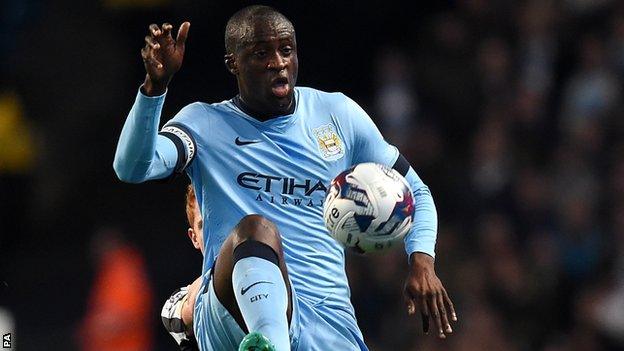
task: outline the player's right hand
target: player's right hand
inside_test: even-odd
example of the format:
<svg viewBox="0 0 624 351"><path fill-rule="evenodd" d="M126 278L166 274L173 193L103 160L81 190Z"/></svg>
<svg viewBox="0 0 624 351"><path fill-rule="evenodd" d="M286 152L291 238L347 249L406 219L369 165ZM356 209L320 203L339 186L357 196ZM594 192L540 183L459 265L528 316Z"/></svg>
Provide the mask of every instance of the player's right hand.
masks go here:
<svg viewBox="0 0 624 351"><path fill-rule="evenodd" d="M173 27L170 23L165 23L160 27L155 24L151 24L148 29L148 35L145 36L145 45L141 50L141 54L144 64L147 73L143 89L146 94L151 96L160 95L164 92L172 77L181 67L183 60L185 48L185 42L187 38L190 25L190 22L183 22L179 29L175 41L171 34Z"/></svg>

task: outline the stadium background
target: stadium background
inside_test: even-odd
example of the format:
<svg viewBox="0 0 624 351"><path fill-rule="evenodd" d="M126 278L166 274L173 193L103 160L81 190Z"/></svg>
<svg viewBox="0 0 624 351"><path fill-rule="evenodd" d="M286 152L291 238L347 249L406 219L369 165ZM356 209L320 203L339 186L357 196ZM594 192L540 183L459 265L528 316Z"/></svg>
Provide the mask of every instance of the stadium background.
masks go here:
<svg viewBox="0 0 624 351"><path fill-rule="evenodd" d="M454 326L455 334L444 343L422 335L419 318L407 318L400 293L407 263L402 249L382 257L349 257L348 268L359 323L372 350L624 350L624 140L623 105L624 53L624 3L606 0L524 1L467 0L414 4L409 9L397 2L366 3L310 2L275 3L296 25L300 60L299 85L346 93L366 108L391 142L397 144L434 193L440 219L436 269L457 306L460 322ZM219 101L232 97L237 86L222 64L223 29L228 17L245 4L234 2L147 0L60 1L8 0L1 3L0 36L0 333L11 329L16 350L94 350L95 338L123 336L127 329L141 330L151 350L176 350L159 321L159 309L172 290L199 275L201 260L188 241L183 204L185 177L168 184L128 185L117 180L111 168L114 150L123 122L144 74L139 53L148 24L169 21L177 27L184 19L192 22L184 65L172 82L163 114L166 119L190 101ZM128 274L137 274L130 299L144 300L146 308L129 311L109 306L113 322L91 335L85 327L97 311L107 314L106 306L96 306L96 293L128 285ZM135 248L128 259L136 269L102 282L101 250L113 242ZM123 318L126 312L139 319Z"/></svg>

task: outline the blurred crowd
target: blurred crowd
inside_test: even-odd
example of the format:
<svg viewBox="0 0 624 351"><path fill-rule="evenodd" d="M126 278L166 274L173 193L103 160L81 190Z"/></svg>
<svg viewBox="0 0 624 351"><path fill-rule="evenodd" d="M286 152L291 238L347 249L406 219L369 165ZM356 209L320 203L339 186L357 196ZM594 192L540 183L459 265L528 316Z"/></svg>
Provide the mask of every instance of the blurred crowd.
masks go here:
<svg viewBox="0 0 624 351"><path fill-rule="evenodd" d="M368 111L389 141L397 145L432 191L440 216L436 269L456 306L459 319L453 335L444 342L422 334L420 317L408 318L401 293L408 262L402 249L381 256L348 256L347 268L358 319L371 350L545 350L624 350L624 27L624 3L613 0L531 0L521 1L461 0L443 5L429 5L411 14L404 11L334 5L318 11L312 4L273 4L292 19L298 31L302 85L346 92ZM173 290L198 276L201 262L184 236L183 179L168 185L129 186L116 181L111 167L114 147L126 113L144 73L138 53L147 23L165 20L177 23L191 13L195 16L185 67L174 80L164 112L170 115L194 100L217 101L233 96L235 85L221 64L223 28L228 16L244 4L215 5L186 1L115 1L89 2L4 1L0 41L5 50L0 57L3 77L0 87L0 287L0 320L15 320L18 349L88 349L88 331L97 332L97 301L115 301L116 296L98 295L98 288L124 267L88 265L94 233L125 231L132 244L125 252L135 264L145 298L138 313L153 329L142 332L148 349L175 350L159 321L160 305ZM339 44L346 62L336 63L323 52L325 34L319 35L318 19L332 11L337 34L346 31ZM381 19L382 28L362 24ZM342 18L351 10L354 18Z"/></svg>
<svg viewBox="0 0 624 351"><path fill-rule="evenodd" d="M624 350L624 99L624 7L622 3L570 1L528 1L512 6L497 7L490 1L466 1L452 11L431 17L412 50L393 46L380 52L376 66L376 92L372 106L386 136L399 146L431 188L437 203L440 220L437 269L459 309L460 320L455 336L442 343L420 337L419 322L407 322L394 276L400 275L404 256L398 252L389 265L386 257L356 260L350 267L354 298L365 333L374 350ZM387 301L397 300L391 310Z"/></svg>

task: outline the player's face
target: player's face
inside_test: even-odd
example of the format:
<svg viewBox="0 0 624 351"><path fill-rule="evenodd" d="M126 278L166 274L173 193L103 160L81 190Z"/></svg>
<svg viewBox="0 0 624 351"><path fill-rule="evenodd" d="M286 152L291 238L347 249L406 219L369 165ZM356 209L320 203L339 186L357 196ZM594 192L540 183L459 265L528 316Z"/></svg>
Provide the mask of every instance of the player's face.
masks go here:
<svg viewBox="0 0 624 351"><path fill-rule="evenodd" d="M293 104L294 88L297 79L298 65L295 34L292 25L285 21L257 21L252 27L252 31L247 38L246 42L238 52L236 56L238 71L237 77L242 100L254 110L272 116L286 113Z"/></svg>
<svg viewBox="0 0 624 351"><path fill-rule="evenodd" d="M194 247L199 250L203 253L204 244L203 239L203 219L201 215L201 212L197 203L196 202L192 208L193 215L192 216L193 219L191 228L188 229L188 235L192 242Z"/></svg>

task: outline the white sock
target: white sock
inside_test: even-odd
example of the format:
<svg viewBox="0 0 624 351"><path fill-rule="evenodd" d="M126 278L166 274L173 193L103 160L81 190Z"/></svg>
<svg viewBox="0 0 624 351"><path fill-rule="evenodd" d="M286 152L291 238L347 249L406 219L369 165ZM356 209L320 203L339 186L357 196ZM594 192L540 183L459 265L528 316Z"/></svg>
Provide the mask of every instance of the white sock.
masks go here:
<svg viewBox="0 0 624 351"><path fill-rule="evenodd" d="M277 264L266 259L254 256L239 258L234 265L232 277L232 281L236 299L249 332L260 332L272 342L278 351L290 351L289 330L287 316L288 297L286 285Z"/></svg>

